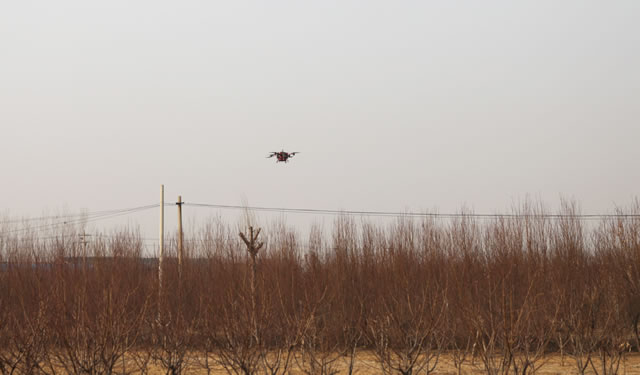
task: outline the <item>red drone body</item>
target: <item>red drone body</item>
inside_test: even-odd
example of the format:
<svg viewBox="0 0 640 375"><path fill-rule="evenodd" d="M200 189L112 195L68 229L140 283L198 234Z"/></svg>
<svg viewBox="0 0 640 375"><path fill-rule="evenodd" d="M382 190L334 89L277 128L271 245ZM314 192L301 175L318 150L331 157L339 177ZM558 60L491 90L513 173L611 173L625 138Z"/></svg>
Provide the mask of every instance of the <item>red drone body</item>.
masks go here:
<svg viewBox="0 0 640 375"><path fill-rule="evenodd" d="M299 152L285 152L284 150L280 152L271 152L271 154L266 158L270 158L276 156L277 159L276 162L288 162L288 159L292 158L294 155L298 153Z"/></svg>

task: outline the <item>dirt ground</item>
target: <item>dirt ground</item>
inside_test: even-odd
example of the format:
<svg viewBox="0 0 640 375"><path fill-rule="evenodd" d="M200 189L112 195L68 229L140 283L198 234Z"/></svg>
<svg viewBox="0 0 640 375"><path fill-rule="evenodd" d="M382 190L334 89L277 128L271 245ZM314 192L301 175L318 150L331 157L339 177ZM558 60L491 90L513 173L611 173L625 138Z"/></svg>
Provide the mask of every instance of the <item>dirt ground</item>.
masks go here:
<svg viewBox="0 0 640 375"><path fill-rule="evenodd" d="M542 365L536 373L542 375L567 374L578 374L574 360L568 356L564 358L564 364L560 355L550 355L540 362ZM355 369L357 374L364 375L373 375L382 373L378 364L374 356L370 353L360 353L357 357ZM620 364L618 374L640 374L640 353L628 354ZM441 357L433 374L449 374L453 375L457 373L450 355L445 354ZM483 369L481 359L476 359L473 365L469 359L462 369L462 374L482 374L486 373ZM335 367L339 374L346 373L347 365L345 360L339 359L336 363ZM188 374L206 374L205 370L199 366L195 365L184 372ZM304 374L294 361L291 369L290 374ZM149 373L151 375L158 375L166 373L159 367L153 367ZM222 368L219 368L211 374L219 375L228 374ZM587 371L588 374L597 374L590 367ZM122 368L116 368L116 373L121 373ZM126 369L130 373L132 367ZM602 373L599 368L597 373ZM596 366L600 365L596 360ZM125 364L127 367L133 365Z"/></svg>

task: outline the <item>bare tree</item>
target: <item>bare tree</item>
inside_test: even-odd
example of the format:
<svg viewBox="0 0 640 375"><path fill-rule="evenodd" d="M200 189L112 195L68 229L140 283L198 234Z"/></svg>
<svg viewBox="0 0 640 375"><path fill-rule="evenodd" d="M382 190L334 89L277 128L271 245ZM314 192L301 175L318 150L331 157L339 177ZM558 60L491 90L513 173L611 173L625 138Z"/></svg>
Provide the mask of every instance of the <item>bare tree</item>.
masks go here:
<svg viewBox="0 0 640 375"><path fill-rule="evenodd" d="M261 290L259 318L261 325L261 338L259 347L260 355L260 368L262 372L271 375L285 374L289 372L295 357L295 351L298 347L304 334L301 322L301 316L304 311L298 300L299 285L302 281L302 268L300 262L300 253L296 251L297 245L294 233L288 233L284 227L274 228L274 232L278 235L265 250L265 258L262 267L261 279L263 284Z"/></svg>
<svg viewBox="0 0 640 375"><path fill-rule="evenodd" d="M327 310L326 300L327 290L325 289L321 295L317 296L313 299L308 299L304 306L307 306L306 313L301 321L302 325L302 335L300 345L300 352L296 359L298 365L304 373L311 375L332 375L338 373L338 361L342 356L339 343L337 342L333 328L335 327L331 322L330 314Z"/></svg>
<svg viewBox="0 0 640 375"><path fill-rule="evenodd" d="M221 323L213 333L211 343L214 343L217 362L230 374L241 374L250 375L256 373L259 367L261 358L262 332L261 326L265 321L260 321L259 316L264 307L259 303L258 286L258 252L265 244L258 240L261 231L260 227L256 232L251 225L248 234L240 233L239 235L245 244L250 260L248 285L246 275L246 267L240 267L244 270L229 275L233 282L218 307L217 313Z"/></svg>
<svg viewBox="0 0 640 375"><path fill-rule="evenodd" d="M375 353L384 374L396 373L407 375L422 373L428 374L434 371L444 348L447 336L443 325L448 305L446 296L447 286L439 282L435 270L424 272L418 261L409 252L400 250L391 253L387 278L381 281L379 296L374 308L368 315L367 334L375 349Z"/></svg>
<svg viewBox="0 0 640 375"><path fill-rule="evenodd" d="M191 351L197 334L195 328L196 321L186 317L182 311L168 312L164 314L162 319L158 319L152 323L154 334L154 338L151 344L148 348L151 361L157 364L164 370L166 375L178 375L189 369L192 364Z"/></svg>
<svg viewBox="0 0 640 375"><path fill-rule="evenodd" d="M180 267L175 256L176 250L175 245L177 241L171 241L172 246L167 249L167 253L173 256L166 261L163 279L163 292L157 306L157 314L148 314L146 321L150 333L151 342L146 348L151 362L159 366L168 375L178 375L189 371L196 363L196 355L201 336L199 329L201 327L202 315L205 309L201 293L198 289L200 281L199 265L186 256ZM189 255L190 249L185 245L185 254ZM159 295L156 290L154 295Z"/></svg>
<svg viewBox="0 0 640 375"><path fill-rule="evenodd" d="M37 304L35 311L25 305L24 297L18 297L21 301L20 305L13 305L22 309L14 311L7 311L9 306L6 302L0 302L2 309L0 313L0 374L29 373L36 373L41 370L41 365L49 349L46 303L43 301Z"/></svg>
<svg viewBox="0 0 640 375"><path fill-rule="evenodd" d="M301 243L297 234L278 222L268 237L250 226L241 235L221 221L201 229L197 238L184 240L188 256L180 279L169 245L163 298L159 298L154 259L143 257L141 240L127 231L93 239L87 246L87 258L73 228L62 229L53 240L39 240L34 232L9 236L0 233L0 373L148 373L159 368L168 375L190 372L197 363L209 373L284 375L295 371L311 374L354 373L373 363L385 374L422 374L439 371L443 352L448 351L458 374L470 369L491 374L527 374L541 371L553 350L569 357L577 373L614 374L622 371L627 353L637 352L640 339L640 221L636 216L621 216L586 225L577 216L576 204L563 202L562 215L551 218L543 215L544 210L526 204L512 217L483 222L463 214L451 220L399 218L388 226L364 223L359 227L351 217L339 216L329 236L314 226L308 242ZM639 202L627 212L639 213ZM366 351L375 355L375 361L369 361Z"/></svg>
<svg viewBox="0 0 640 375"><path fill-rule="evenodd" d="M138 329L148 306L144 291L140 287L136 287L128 281L136 282L122 277L115 272L116 268L137 265L115 255L110 257L97 257L93 259L90 272L78 269L77 262L72 265L63 260L57 267L52 304L56 312L51 318L56 349L50 354L56 365L64 368L67 373L80 374L112 374L116 364L126 352L130 350L137 340Z"/></svg>

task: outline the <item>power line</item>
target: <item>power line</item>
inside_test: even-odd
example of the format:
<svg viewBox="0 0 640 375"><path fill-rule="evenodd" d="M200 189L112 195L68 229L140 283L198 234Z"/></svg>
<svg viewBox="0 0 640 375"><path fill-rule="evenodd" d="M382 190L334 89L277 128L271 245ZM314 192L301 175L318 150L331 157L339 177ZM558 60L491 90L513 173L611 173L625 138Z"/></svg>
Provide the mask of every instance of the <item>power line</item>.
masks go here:
<svg viewBox="0 0 640 375"><path fill-rule="evenodd" d="M98 240L103 240L116 239L121 238L129 240L145 242L154 242L154 243L159 241L157 238L139 237L132 236L131 238L126 236L122 237L118 235L93 234L87 233L86 236ZM37 240L41 241L50 240L58 240L64 238L59 235L52 235L50 236L39 236L29 237L29 239ZM189 241L194 241L192 240L186 240ZM82 234L79 235L82 236Z"/></svg>
<svg viewBox="0 0 640 375"><path fill-rule="evenodd" d="M90 222L108 219L141 211L142 211L160 206L158 204L149 205L108 211L99 211L89 214L85 214L78 219L74 219L55 223L39 225L39 226L16 229L2 232L3 234L32 231L42 231L66 225L77 224L82 224Z"/></svg>
<svg viewBox="0 0 640 375"><path fill-rule="evenodd" d="M341 215L356 216L389 217L416 217L442 219L463 218L496 219L522 219L526 218L537 219L565 219L588 220L617 219L640 219L640 214L504 214L460 213L399 212L387 211L352 210L341 210L306 208L295 208L252 206L231 205L184 202L185 206L216 209L228 209L283 213L322 215L330 215L337 216ZM32 218L0 221L0 224L11 223L52 220L64 220L53 223L4 231L3 234L32 231L42 231L59 227L66 225L79 224L109 219L158 207L159 203L142 206L120 209L96 211L77 214L55 215ZM165 203L165 206L174 206L174 203ZM143 239L147 241L152 239Z"/></svg>
<svg viewBox="0 0 640 375"><path fill-rule="evenodd" d="M472 213L428 213L406 212L372 211L336 210L327 209L297 208L266 207L254 206L223 205L219 204L195 203L191 203L185 202L186 206L209 208L228 209L233 209L270 212L305 214L336 215L392 217L415 217L438 218L466 218L497 219L501 218L512 219L530 218L535 219L543 218L552 219L564 219L595 220L619 218L640 218L640 214L494 214Z"/></svg>
<svg viewBox="0 0 640 375"><path fill-rule="evenodd" d="M118 209L95 211L91 212L91 211L79 213L71 214L65 214L44 216L32 217L26 217L18 219L2 220L1 219L0 224L19 223L35 221L56 220L68 218L80 217L81 218L86 217L90 217L103 215L116 214L126 210L131 210L128 208L123 209ZM159 204L155 204L156 208ZM147 207L146 205L141 207Z"/></svg>
<svg viewBox="0 0 640 375"><path fill-rule="evenodd" d="M73 214L68 214L54 215L34 217L25 217L18 219L1 220L0 225L5 224L19 223L23 223L35 221L58 220L68 218L81 217L97 215L102 214L107 214L120 211L121 210L106 210L102 211L88 212Z"/></svg>
<svg viewBox="0 0 640 375"><path fill-rule="evenodd" d="M119 209L96 211L91 211L74 214L51 215L47 216L25 217L18 219L0 220L0 225L4 224L23 223L34 221L59 220L71 218L82 218L114 214L116 214L128 209ZM159 206L157 203L155 206Z"/></svg>

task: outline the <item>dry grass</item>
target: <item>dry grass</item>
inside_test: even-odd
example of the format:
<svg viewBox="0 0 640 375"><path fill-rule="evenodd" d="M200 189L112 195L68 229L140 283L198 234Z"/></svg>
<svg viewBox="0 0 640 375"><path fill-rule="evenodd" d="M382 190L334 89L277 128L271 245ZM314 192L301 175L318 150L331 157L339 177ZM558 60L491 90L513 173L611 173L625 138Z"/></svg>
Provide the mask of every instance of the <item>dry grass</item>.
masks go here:
<svg viewBox="0 0 640 375"><path fill-rule="evenodd" d="M560 354L549 354L543 360L544 363L536 373L540 375L578 374L574 361L570 358L565 358L563 362ZM381 371L377 360L373 353L364 352L357 355L356 365L354 374L367 375L381 374ZM640 374L640 354L636 353L632 353L627 355L624 362L620 364L619 374ZM441 358L437 367L433 374L448 375L454 375L458 374L450 354L444 353ZM476 360L473 366L471 363L463 365L462 374L486 374L480 361ZM133 375L141 373L132 370L135 366L132 362L126 361L124 368L121 361L116 368L116 374L128 373ZM185 373L199 375L206 375L207 371L195 365L187 369ZM346 360L337 362L336 368L337 374L342 374L347 372L347 365ZM161 375L166 372L156 366L151 365L149 375ZM222 367L218 367L209 374L213 375L229 375ZM306 374L300 367L294 365L290 373L291 375ZM591 368L584 373L589 374L596 374ZM597 367L601 364L596 359L595 363Z"/></svg>

